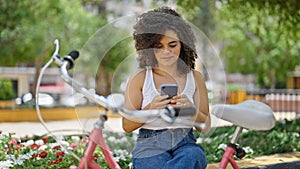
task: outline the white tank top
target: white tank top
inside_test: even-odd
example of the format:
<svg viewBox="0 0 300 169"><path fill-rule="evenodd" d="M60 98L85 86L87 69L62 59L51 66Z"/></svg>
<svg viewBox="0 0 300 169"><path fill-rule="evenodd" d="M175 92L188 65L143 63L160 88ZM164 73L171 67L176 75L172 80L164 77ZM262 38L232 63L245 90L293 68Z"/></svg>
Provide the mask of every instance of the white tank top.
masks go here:
<svg viewBox="0 0 300 169"><path fill-rule="evenodd" d="M152 68L148 67L147 66L146 73L144 83L142 91L143 98L142 105L142 109L149 104L150 104L154 97L160 94L156 88L154 83L153 76ZM190 117L177 117L174 123L169 123L160 118L158 118L144 124L141 128L144 128L154 130L164 129L175 128L192 128L194 124L195 123L186 124L178 123L181 121L190 119ZM187 75L187 77L185 87L181 94L185 94L192 103L194 103L193 98L196 88L193 73L191 70Z"/></svg>

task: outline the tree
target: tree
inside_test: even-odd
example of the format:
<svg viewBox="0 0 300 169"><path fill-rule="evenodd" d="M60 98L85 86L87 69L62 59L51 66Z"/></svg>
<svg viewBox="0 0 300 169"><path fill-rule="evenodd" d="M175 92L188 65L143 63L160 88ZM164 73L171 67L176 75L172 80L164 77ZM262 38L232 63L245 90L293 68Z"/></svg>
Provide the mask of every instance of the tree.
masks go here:
<svg viewBox="0 0 300 169"><path fill-rule="evenodd" d="M285 87L285 83L288 72L293 71L299 62L300 58L297 51L299 51L300 47L297 41L300 36L299 32L289 26L291 23L295 24L295 27L299 27L299 23L293 23L298 18L293 18L294 14L290 14L291 19L284 20L287 16L286 10L291 11L293 10L288 8L283 9L277 5L269 5L268 1L262 4L258 3L248 2L241 4L241 1L232 1L232 3L222 4L222 8L217 12L220 19L219 34L227 44L222 53L226 60L228 72L240 72L246 74L255 74L261 87L273 88L278 87ZM264 9L261 5L265 5Z"/></svg>
<svg viewBox="0 0 300 169"><path fill-rule="evenodd" d="M41 66L45 63L45 59L50 57L54 49L53 43L54 39L60 39L60 55L64 56L73 49L80 50L79 64L76 66L77 70L84 70L79 73L88 75L89 71L95 73L94 77L97 83L96 90L99 94L106 95L110 93L113 70L117 68L119 64L123 61L132 48L125 48L132 43L128 34L125 34L121 27L108 26L108 30L103 35L96 35L96 32L107 23L106 16L107 12L105 8L105 3L101 0L85 0L79 1L57 0L50 1L44 0L21 1L13 0L4 0L1 7L0 25L1 35L0 45L1 49L0 66L29 65L37 67L34 85L35 87L36 82ZM93 62L93 58L98 57L101 52L101 56L98 62ZM83 85L87 85L87 80L89 76L86 76ZM126 72L124 67L122 72ZM116 37L121 38L123 39L116 39ZM97 70L101 67L101 71ZM90 11L97 11L93 13ZM91 62L86 60L92 60Z"/></svg>
<svg viewBox="0 0 300 169"><path fill-rule="evenodd" d="M54 39L60 39L60 54L65 55L72 49L77 49L83 46L84 42L97 30L97 28L106 23L106 20L87 11L81 5L81 1L53 0L54 1L40 0L25 1L9 0L3 0L0 9L1 10L0 23L1 36L0 45L1 49L0 54L0 65L5 66L14 66L21 63L34 65L37 69L34 85L35 87L41 65L45 63L45 59L50 57L54 48L53 43Z"/></svg>
<svg viewBox="0 0 300 169"><path fill-rule="evenodd" d="M130 24L127 22L132 21L132 17L125 17L107 24L99 29L87 42L82 48L81 52L84 57L78 59L78 62L75 68L75 75L81 72L85 72L85 78L93 78L95 81L96 91L97 93L105 96L113 92L120 92L120 85L126 78L135 66L130 65L134 61L133 48L133 40L131 35L131 31L132 27L128 26L127 28L123 26L118 26L122 23ZM88 79L84 79L80 79L84 81L88 81Z"/></svg>
<svg viewBox="0 0 300 169"><path fill-rule="evenodd" d="M49 56L53 49L53 41L57 38L61 40L61 53L66 53L72 49L82 47L84 43L88 38L91 35L97 30L97 28L106 23L105 19L95 16L84 9L79 1L70 2L66 0L55 0L51 1L43 0L21 1L13 0L5 0L2 1L0 21L1 31L1 38L0 42L1 48L1 52L0 65L13 66L17 63L29 63L33 61L37 58L40 58L44 50Z"/></svg>
<svg viewBox="0 0 300 169"><path fill-rule="evenodd" d="M126 38L115 45L106 53L102 61L100 62L98 72L97 70L96 79L97 79L96 84L97 88L96 92L106 96L112 92L123 92L120 88L123 81L127 81L128 75L131 70L133 66L129 63L132 63L133 59L130 55L132 51L132 38ZM131 47L129 46L131 43Z"/></svg>
<svg viewBox="0 0 300 169"><path fill-rule="evenodd" d="M295 66L299 64L300 58L299 54L300 48L298 41L300 37L300 12L299 14L300 4L298 0L264 0L266 1L256 0L247 1L241 0L231 0L225 1L219 0L211 1L210 8L214 8L213 14L216 27L216 40L222 42L224 47L221 49L221 56L225 58L226 63L226 68L229 73L236 72L241 72L245 74L255 74L261 87L275 88L276 87L284 87L287 73L294 70ZM194 13L199 7L194 4L199 4L206 1L202 0L194 0L190 3L185 0L180 0L176 3L180 5L190 13Z"/></svg>

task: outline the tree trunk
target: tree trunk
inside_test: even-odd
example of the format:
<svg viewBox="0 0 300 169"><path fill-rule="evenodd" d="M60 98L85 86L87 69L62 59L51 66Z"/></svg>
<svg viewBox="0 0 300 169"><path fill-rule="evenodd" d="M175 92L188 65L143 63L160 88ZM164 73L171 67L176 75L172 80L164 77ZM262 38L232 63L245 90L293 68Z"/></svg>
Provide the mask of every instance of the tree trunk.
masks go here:
<svg viewBox="0 0 300 169"><path fill-rule="evenodd" d="M102 67L104 66L100 66L100 68L98 70L96 77L96 93L104 96L108 96L111 92L111 87L112 75L107 71Z"/></svg>

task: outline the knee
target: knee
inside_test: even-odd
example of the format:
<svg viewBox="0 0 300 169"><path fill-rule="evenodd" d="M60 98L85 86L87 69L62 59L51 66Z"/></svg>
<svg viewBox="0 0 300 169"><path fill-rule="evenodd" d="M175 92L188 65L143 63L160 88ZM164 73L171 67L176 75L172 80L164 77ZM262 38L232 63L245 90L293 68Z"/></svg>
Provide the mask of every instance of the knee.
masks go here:
<svg viewBox="0 0 300 169"><path fill-rule="evenodd" d="M185 154L188 155L190 160L197 162L198 161L199 163L199 161L203 162L204 160L206 163L206 156L204 150L200 147L190 147L186 149Z"/></svg>
<svg viewBox="0 0 300 169"><path fill-rule="evenodd" d="M187 168L191 168L196 169L194 168L201 169L205 169L207 165L207 161L206 156L202 148L197 146L193 146L189 147L185 147L184 151L181 153L182 163L186 164L184 165L186 169L186 166L190 166Z"/></svg>

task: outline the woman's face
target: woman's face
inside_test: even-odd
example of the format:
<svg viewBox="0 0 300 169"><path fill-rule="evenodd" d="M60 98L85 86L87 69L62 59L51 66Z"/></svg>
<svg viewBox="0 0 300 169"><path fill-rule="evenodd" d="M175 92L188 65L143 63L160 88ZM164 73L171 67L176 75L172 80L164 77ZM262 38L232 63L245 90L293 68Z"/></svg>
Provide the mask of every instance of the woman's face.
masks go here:
<svg viewBox="0 0 300 169"><path fill-rule="evenodd" d="M177 61L179 57L180 53L181 45L180 41L176 33L172 30L166 30L159 43L155 45L155 47L154 51L155 57L158 63L158 66L170 66L176 64L177 66Z"/></svg>

